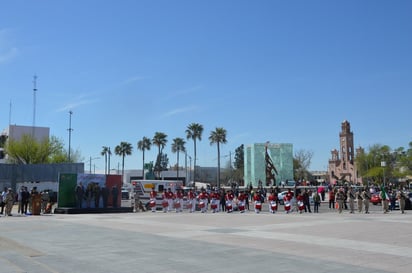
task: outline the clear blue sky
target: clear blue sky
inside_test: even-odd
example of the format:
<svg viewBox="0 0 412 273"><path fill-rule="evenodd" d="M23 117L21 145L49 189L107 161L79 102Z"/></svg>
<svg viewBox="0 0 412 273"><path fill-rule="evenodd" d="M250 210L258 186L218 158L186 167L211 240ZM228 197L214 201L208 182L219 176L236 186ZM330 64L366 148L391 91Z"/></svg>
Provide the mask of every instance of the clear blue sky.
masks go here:
<svg viewBox="0 0 412 273"><path fill-rule="evenodd" d="M221 156L227 155L242 144L270 142L275 143L292 143L295 151L303 149L314 153L310 170L326 170L331 150L338 147L341 122L346 119L351 123L355 145L367 148L374 144L385 144L393 148L406 147L412 139L411 91L412 83L412 1L274 1L237 1L221 0L199 1L89 1L1 1L0 16L0 128L6 128L10 118L12 124L32 126L33 120L33 75L37 74L36 126L51 127L51 134L61 138L68 147L69 110L73 110L71 147L79 150L86 162L90 157L102 157L93 161L97 169L104 169L104 160L100 153L103 146L116 147L122 140L133 144L133 155L125 158L126 169L142 168L142 155L135 144L144 136L152 138L156 130L168 134L168 143L165 149L171 165L176 163L176 155L171 152L172 139L178 137L186 139L185 132L188 124L195 122L205 126L202 141L198 143L198 163L202 166L217 166L217 149L208 142L209 133L218 126L227 129L227 144L222 146ZM154 146L146 155L146 160L155 160L157 150ZM187 140L186 149L193 157L193 141ZM113 155L111 163L114 168L122 158ZM180 165L185 164L182 155Z"/></svg>

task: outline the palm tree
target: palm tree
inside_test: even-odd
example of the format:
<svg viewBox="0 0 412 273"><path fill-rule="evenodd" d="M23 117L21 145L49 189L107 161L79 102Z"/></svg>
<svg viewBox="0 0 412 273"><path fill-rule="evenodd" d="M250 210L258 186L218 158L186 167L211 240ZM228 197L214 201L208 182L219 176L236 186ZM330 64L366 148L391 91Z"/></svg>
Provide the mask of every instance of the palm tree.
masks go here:
<svg viewBox="0 0 412 273"><path fill-rule="evenodd" d="M158 176L160 177L161 167L161 156L164 148L167 142L167 136L165 133L159 132L155 132L155 134L152 140L152 144L156 145L158 148L158 154L156 163L155 168L158 172Z"/></svg>
<svg viewBox="0 0 412 273"><path fill-rule="evenodd" d="M143 163L142 172L142 179L144 179L144 174L145 156L145 150L150 150L152 143L150 139L146 137L143 137L143 139L139 141L138 140L137 146L138 150L142 151L143 155L143 160L142 158Z"/></svg>
<svg viewBox="0 0 412 273"><path fill-rule="evenodd" d="M190 124L189 124L186 130L186 135L187 139L192 139L194 143L194 174L193 172L194 182L196 179L196 162L197 158L196 153L196 142L197 138L200 142L201 140L201 139L203 131L203 126L200 124L196 123L192 123Z"/></svg>
<svg viewBox="0 0 412 273"><path fill-rule="evenodd" d="M179 178L179 151L184 152L186 151L185 144L186 142L181 138L175 138L174 140L173 138L172 151L173 153L177 153L177 181Z"/></svg>
<svg viewBox="0 0 412 273"><path fill-rule="evenodd" d="M212 131L209 137L210 143L211 145L216 143L217 144L218 160L218 164L217 183L217 187L220 188L220 143L224 143L223 144L227 143L226 136L227 132L225 128L219 127L220 128L216 128L215 131Z"/></svg>
<svg viewBox="0 0 412 273"><path fill-rule="evenodd" d="M109 169L110 167L110 163L109 164L109 167L108 166L107 161L109 156L109 161L110 162L110 156L111 154L110 147L106 146L103 146L102 148L101 155L105 157L105 172L106 176L108 172L108 167Z"/></svg>
<svg viewBox="0 0 412 273"><path fill-rule="evenodd" d="M126 155L131 155L132 153L132 145L129 143L125 142L121 142L119 146L118 144L115 148L115 154L121 156L122 156L122 179L123 181L124 173L124 159Z"/></svg>

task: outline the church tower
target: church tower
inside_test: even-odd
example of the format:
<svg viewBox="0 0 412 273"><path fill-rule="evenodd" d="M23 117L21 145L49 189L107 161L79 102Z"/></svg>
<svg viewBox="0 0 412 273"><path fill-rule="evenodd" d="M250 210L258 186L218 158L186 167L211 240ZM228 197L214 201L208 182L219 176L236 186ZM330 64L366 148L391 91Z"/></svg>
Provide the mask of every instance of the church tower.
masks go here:
<svg viewBox="0 0 412 273"><path fill-rule="evenodd" d="M341 131L339 134L339 140L340 146L339 151L335 149L331 151L332 157L329 161L328 172L330 181L333 183L345 181L351 183L356 183L360 182L358 178L355 163L355 158L354 141L353 132L351 131L350 124L346 119L341 124Z"/></svg>
<svg viewBox="0 0 412 273"><path fill-rule="evenodd" d="M342 169L343 171L347 171L349 166L353 165L354 163L354 151L353 136L353 132L350 131L350 124L348 121L344 120L341 125L341 131L339 135L340 137L340 150L342 165Z"/></svg>

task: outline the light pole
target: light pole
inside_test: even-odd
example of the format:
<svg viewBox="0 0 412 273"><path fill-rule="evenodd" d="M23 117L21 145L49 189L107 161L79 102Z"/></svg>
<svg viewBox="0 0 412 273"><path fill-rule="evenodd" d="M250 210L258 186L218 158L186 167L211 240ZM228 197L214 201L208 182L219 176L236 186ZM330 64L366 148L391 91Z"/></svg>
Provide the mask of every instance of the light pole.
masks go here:
<svg viewBox="0 0 412 273"><path fill-rule="evenodd" d="M89 171L90 175L92 172L91 168L92 169L91 165L92 167L92 160L99 159L101 158L99 157L92 158L90 155L89 164Z"/></svg>
<svg viewBox="0 0 412 273"><path fill-rule="evenodd" d="M386 162L385 161L381 161L381 165L383 172L383 186L385 186L385 172Z"/></svg>

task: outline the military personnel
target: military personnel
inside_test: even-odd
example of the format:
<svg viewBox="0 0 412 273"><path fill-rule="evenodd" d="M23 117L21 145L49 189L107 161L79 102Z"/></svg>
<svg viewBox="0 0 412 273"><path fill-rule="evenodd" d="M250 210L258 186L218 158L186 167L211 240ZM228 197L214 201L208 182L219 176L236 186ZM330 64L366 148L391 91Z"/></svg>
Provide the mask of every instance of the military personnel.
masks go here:
<svg viewBox="0 0 412 273"><path fill-rule="evenodd" d="M399 199L399 208L402 214L404 213L405 207L405 202L406 196L402 189L402 188L398 191L397 196L398 201Z"/></svg>
<svg viewBox="0 0 412 273"><path fill-rule="evenodd" d="M365 214L369 214L369 206L371 197L371 193L370 192L369 187L365 187L365 188L362 194L363 196L364 205L365 209Z"/></svg>
<svg viewBox="0 0 412 273"><path fill-rule="evenodd" d="M354 186L350 186L348 193L349 199L349 201L350 213L354 213L354 206L356 195L355 191L353 187Z"/></svg>
<svg viewBox="0 0 412 273"><path fill-rule="evenodd" d="M336 196L336 202L337 202L339 207L338 209L339 213L343 213L342 212L344 206L344 202L345 196L344 189L342 188L340 188L337 193Z"/></svg>
<svg viewBox="0 0 412 273"><path fill-rule="evenodd" d="M12 188L8 188L8 190L5 197L5 215L8 216L12 216L11 212L12 210L15 198L14 192L13 192Z"/></svg>
<svg viewBox="0 0 412 273"><path fill-rule="evenodd" d="M357 202L358 212L360 213L362 212L363 202L362 192L361 189L358 189L356 193Z"/></svg>

